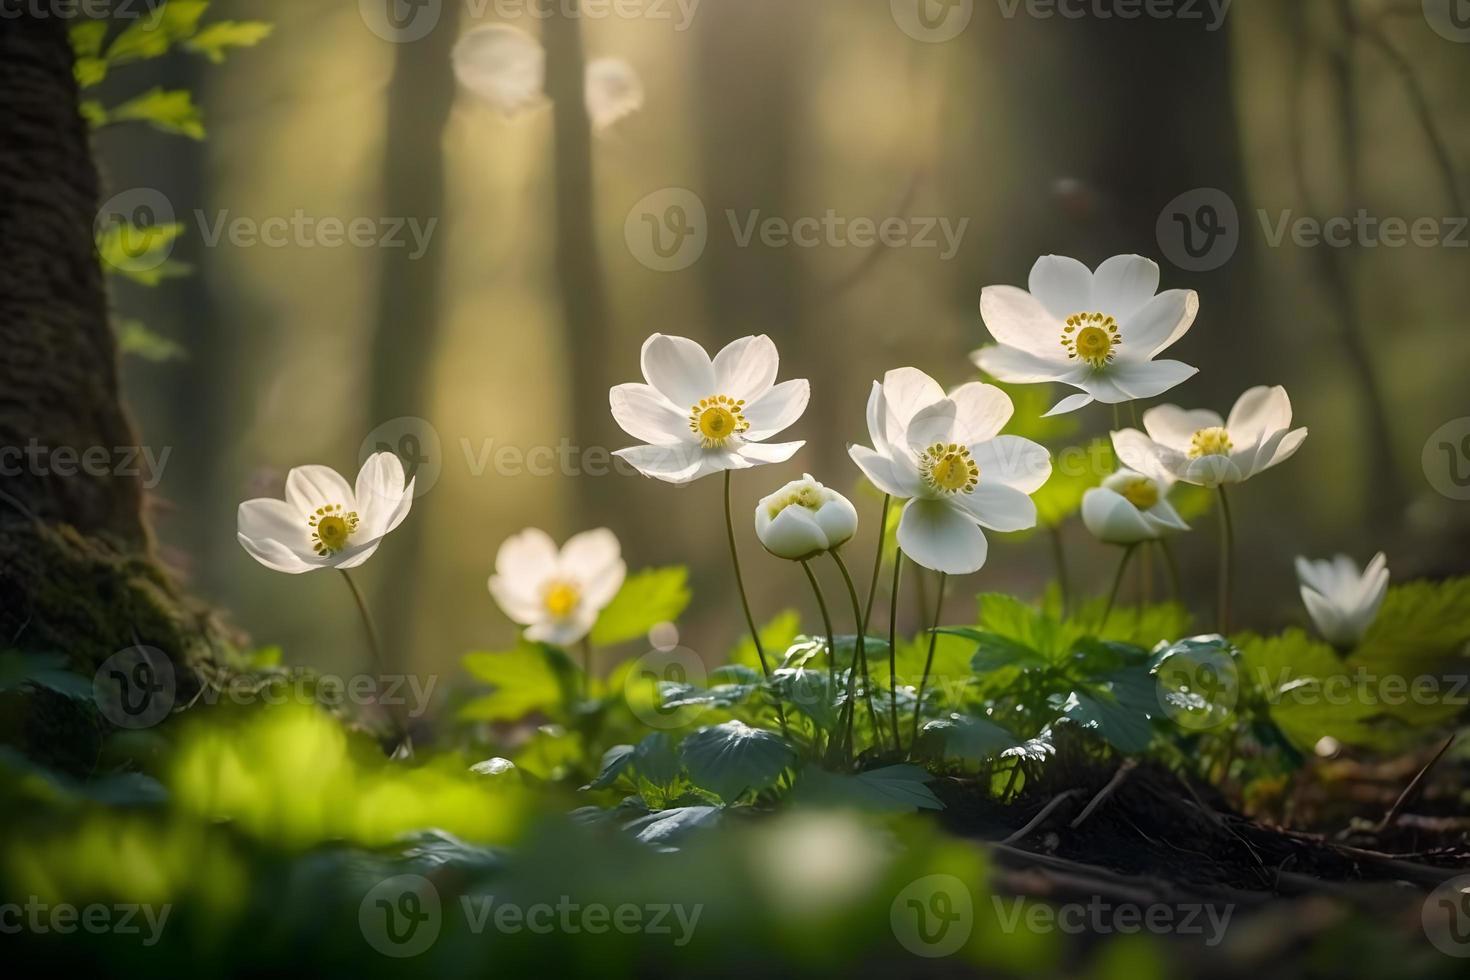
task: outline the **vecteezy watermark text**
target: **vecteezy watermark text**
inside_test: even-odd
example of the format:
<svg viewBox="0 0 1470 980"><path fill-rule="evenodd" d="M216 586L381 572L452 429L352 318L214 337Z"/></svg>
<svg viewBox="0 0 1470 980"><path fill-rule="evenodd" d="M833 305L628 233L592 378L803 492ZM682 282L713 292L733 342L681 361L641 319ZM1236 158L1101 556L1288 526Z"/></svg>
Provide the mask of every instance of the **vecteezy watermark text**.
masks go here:
<svg viewBox="0 0 1470 980"><path fill-rule="evenodd" d="M1018 897L1008 899L993 895L992 903L999 928L1008 935L1021 930L1034 933L1088 934L1092 935L1148 933L1158 935L1201 936L1206 947L1213 947L1222 942L1234 910L1231 904L1184 903L1180 904L1115 902L1094 895L1086 903L1045 904Z"/></svg>
<svg viewBox="0 0 1470 980"><path fill-rule="evenodd" d="M1014 19L1019 15L1042 20L1060 17L1069 20L1130 20L1147 19L1193 21L1205 21L1205 30L1213 32L1222 27L1234 0L995 0L1003 18Z"/></svg>
<svg viewBox="0 0 1470 980"><path fill-rule="evenodd" d="M23 446L0 446L0 476L14 477L24 475L67 478L80 475L98 477L141 478L143 487L150 490L157 488L173 447L165 447L156 452L152 447L140 446L103 447L48 446L33 437Z"/></svg>
<svg viewBox="0 0 1470 980"><path fill-rule="evenodd" d="M81 906L68 903L47 903L32 894L23 905L17 902L0 904L0 934L18 934L24 932L40 935L48 934L69 935L78 932L132 936L142 936L142 946L151 947L158 943L172 909L171 903L158 906L145 903L93 903Z"/></svg>

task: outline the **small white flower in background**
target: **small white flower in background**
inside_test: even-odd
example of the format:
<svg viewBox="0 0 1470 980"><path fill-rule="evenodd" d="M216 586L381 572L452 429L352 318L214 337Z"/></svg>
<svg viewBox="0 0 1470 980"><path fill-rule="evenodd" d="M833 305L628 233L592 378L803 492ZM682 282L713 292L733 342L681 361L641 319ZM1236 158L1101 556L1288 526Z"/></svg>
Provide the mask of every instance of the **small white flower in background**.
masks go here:
<svg viewBox="0 0 1470 980"><path fill-rule="evenodd" d="M507 539L498 550L495 573L487 583L494 600L511 620L526 627L525 635L529 640L563 646L577 642L590 632L599 614L620 590L627 572L616 536L606 528L576 534L560 550L545 531L529 528Z"/></svg>
<svg viewBox="0 0 1470 980"><path fill-rule="evenodd" d="M625 383L610 389L610 406L616 422L632 437L650 443L615 452L644 475L675 484L687 483L713 473L787 461L805 444L801 442L764 443L795 423L805 411L810 395L809 383L802 378L775 384L780 359L773 342L765 335L746 337L732 342L711 359L703 347L686 338L655 334L642 345L641 366L647 384Z"/></svg>
<svg viewBox="0 0 1470 980"><path fill-rule="evenodd" d="M1246 391L1236 402L1227 421L1209 410L1186 411L1174 405L1161 405L1144 412L1142 421L1147 434L1130 428L1111 434L1117 456L1126 466L1157 479L1169 479L1209 487L1242 482L1292 457L1309 433L1306 428L1291 429L1292 409L1285 388L1260 386Z"/></svg>
<svg viewBox="0 0 1470 980"><path fill-rule="evenodd" d="M1197 373L1197 369L1181 362L1153 359L1187 333L1199 310L1197 293L1178 289L1157 293L1160 277L1158 264L1137 255L1114 256L1092 271L1075 259L1051 255L1036 260L1029 277L1029 292L1012 286L990 286L982 289L981 317L997 344L977 351L971 357L981 369L1000 380L1013 383L1059 382L1082 390L1061 400L1047 415L1071 412L1096 401L1113 404L1160 395Z"/></svg>
<svg viewBox="0 0 1470 980"><path fill-rule="evenodd" d="M1349 557L1340 554L1331 560L1310 561L1302 557L1295 559L1301 595L1313 623L1324 640L1339 649L1349 649L1359 644L1375 619L1386 594L1389 578L1385 555L1380 551L1361 573Z"/></svg>
<svg viewBox="0 0 1470 980"><path fill-rule="evenodd" d="M1084 493L1081 508L1082 522L1094 536L1107 544L1130 545L1158 539L1169 533L1190 529L1166 498L1173 481L1153 478L1128 469L1122 469L1106 478L1099 487L1091 488Z"/></svg>
<svg viewBox="0 0 1470 980"><path fill-rule="evenodd" d="M761 499L755 511L755 525L757 536L766 550L776 557L795 561L804 560L834 549L850 540L856 532L859 519L855 508L845 497L815 481L809 474L802 479L788 483L774 493Z"/></svg>
<svg viewBox="0 0 1470 980"><path fill-rule="evenodd" d="M998 434L1014 412L1010 397L994 386L972 381L947 394L933 379L913 367L888 371L882 383L874 383L867 410L872 448L851 446L848 453L872 483L885 493L906 501L898 529L898 542L905 554L922 566L951 574L969 574L985 564L988 546L982 527L1005 532L1035 527L1037 511L1030 497L1051 477L1050 455L1043 447L1022 437Z"/></svg>
<svg viewBox="0 0 1470 980"><path fill-rule="evenodd" d="M462 85L493 108L509 117L550 103L545 94L545 51L539 41L521 29L505 25L489 25L469 31L456 43L451 56L456 77ZM595 129L602 130L644 106L644 88L636 70L626 61L616 58L598 58L588 62L585 72L585 96L588 112Z"/></svg>
<svg viewBox="0 0 1470 980"><path fill-rule="evenodd" d="M401 460L389 451L370 456L358 474L355 488L329 466L311 465L294 468L287 475L284 500L263 498L248 500L239 505L237 516L237 538L246 551L263 565L278 571L297 574L324 568L351 569L364 563L377 549L383 538L405 519L413 502L413 481L406 482Z"/></svg>

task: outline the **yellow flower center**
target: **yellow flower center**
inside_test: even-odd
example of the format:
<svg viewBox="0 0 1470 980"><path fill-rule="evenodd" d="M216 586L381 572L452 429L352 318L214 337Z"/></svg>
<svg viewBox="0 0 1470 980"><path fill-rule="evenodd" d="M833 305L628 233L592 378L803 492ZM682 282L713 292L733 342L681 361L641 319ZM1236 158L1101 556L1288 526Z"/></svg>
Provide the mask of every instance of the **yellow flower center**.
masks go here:
<svg viewBox="0 0 1470 980"><path fill-rule="evenodd" d="M1068 352L1069 359L1079 359L1095 368L1101 368L1114 359L1116 349L1122 340L1115 318L1099 312L1086 312L1075 314L1067 318L1060 345Z"/></svg>
<svg viewBox="0 0 1470 980"><path fill-rule="evenodd" d="M1143 477L1139 477L1128 482L1119 492L1133 505L1140 510L1147 510L1157 505L1160 498L1158 487L1153 480Z"/></svg>
<svg viewBox="0 0 1470 980"><path fill-rule="evenodd" d="M357 529L359 518L356 512L344 512L340 504L330 504L318 508L308 519L308 525L313 529L311 537L313 549L318 556L326 557L341 551L347 546L348 540Z"/></svg>
<svg viewBox="0 0 1470 980"><path fill-rule="evenodd" d="M979 468L967 448L956 444L935 444L921 454L919 460L920 471L926 482L934 491L949 495L959 492L971 493L975 488L979 478Z"/></svg>
<svg viewBox="0 0 1470 980"><path fill-rule="evenodd" d="M723 395L717 395L703 399L691 409L689 423L691 431L698 435L704 448L717 448L724 445L731 437L747 431L750 426L743 414L744 400L735 400Z"/></svg>
<svg viewBox="0 0 1470 980"><path fill-rule="evenodd" d="M768 506L768 513L770 518L774 519L789 506L800 506L812 511L819 511L823 505L822 495L817 486L810 484L804 484L783 496L774 499Z"/></svg>
<svg viewBox="0 0 1470 980"><path fill-rule="evenodd" d="M1189 459L1197 459L1209 455L1227 455L1232 451L1233 446L1227 430L1223 427L1211 427L1196 431L1191 439L1188 455Z"/></svg>
<svg viewBox="0 0 1470 980"><path fill-rule="evenodd" d="M580 599L580 590L575 584L564 582L553 582L545 591L543 598L543 603L547 612L555 619L564 619L570 616L577 606Z"/></svg>

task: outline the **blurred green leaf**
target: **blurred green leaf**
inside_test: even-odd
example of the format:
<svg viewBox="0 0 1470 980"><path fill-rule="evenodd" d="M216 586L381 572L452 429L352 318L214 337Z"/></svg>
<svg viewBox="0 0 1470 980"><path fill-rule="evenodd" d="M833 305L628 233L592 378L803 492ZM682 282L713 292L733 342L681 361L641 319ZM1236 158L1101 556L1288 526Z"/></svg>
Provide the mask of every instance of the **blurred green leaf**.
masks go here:
<svg viewBox="0 0 1470 980"><path fill-rule="evenodd" d="M155 333L140 320L130 318L119 321L116 326L118 346L120 353L139 357L150 362L158 363L187 359L187 353L180 345L162 335Z"/></svg>
<svg viewBox="0 0 1470 980"><path fill-rule="evenodd" d="M65 657L57 654L24 653L8 651L0 653L0 691L14 690L28 686L45 688L78 701L91 702L95 699L92 679L68 670Z"/></svg>
<svg viewBox="0 0 1470 980"><path fill-rule="evenodd" d="M612 601L604 608L592 630L589 641L596 646L607 646L642 638L657 624L675 621L688 605L691 597L687 582L688 570L680 565L666 568L645 570L628 578Z"/></svg>
<svg viewBox="0 0 1470 980"><path fill-rule="evenodd" d="M801 629L800 614L794 610L783 610L759 629L762 645L774 666L780 662L779 652L788 648L795 640ZM754 642L748 635L742 637L730 656L729 662L760 670L762 666Z"/></svg>
<svg viewBox="0 0 1470 980"><path fill-rule="evenodd" d="M201 54L213 63L218 64L223 62L229 49L255 46L272 33L275 25L258 21L219 21L206 26L184 43L185 49L193 53Z"/></svg>
<svg viewBox="0 0 1470 980"><path fill-rule="evenodd" d="M898 764L853 775L831 773L811 764L802 770L797 784L796 798L806 805L840 806L881 813L902 813L917 810L944 810L941 802L926 785L933 777L921 767L909 764Z"/></svg>
<svg viewBox="0 0 1470 980"><path fill-rule="evenodd" d="M170 0L154 10L149 16L139 17L120 33L107 48L106 59L113 66L159 57L167 53L176 43L194 35L198 28L198 22L209 6L209 0Z"/></svg>
<svg viewBox="0 0 1470 980"><path fill-rule="evenodd" d="M715 793L727 803L733 803L747 791L758 791L772 785L795 760L795 752L777 734L748 726L739 721L731 721L705 728L686 737L680 747L681 757L692 782Z"/></svg>
<svg viewBox="0 0 1470 980"><path fill-rule="evenodd" d="M463 721L515 721L535 711L543 711L559 706L563 699L563 688L557 672L553 666L548 648L523 641L514 649L503 652L477 652L466 654L461 660L467 671L477 679L492 684L496 690L470 701L459 709L458 716Z"/></svg>
<svg viewBox="0 0 1470 980"><path fill-rule="evenodd" d="M156 87L108 111L107 118L109 122L144 122L162 131L202 141L205 137L205 130L201 112L193 100L192 93L184 89L168 90Z"/></svg>

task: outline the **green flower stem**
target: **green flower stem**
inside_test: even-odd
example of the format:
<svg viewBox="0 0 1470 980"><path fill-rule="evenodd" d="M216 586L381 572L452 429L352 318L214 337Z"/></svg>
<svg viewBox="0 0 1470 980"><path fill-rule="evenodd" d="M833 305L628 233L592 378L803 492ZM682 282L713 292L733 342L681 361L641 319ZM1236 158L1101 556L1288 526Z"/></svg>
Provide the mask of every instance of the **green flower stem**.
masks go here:
<svg viewBox="0 0 1470 980"><path fill-rule="evenodd" d="M923 700L936 649L939 623L942 613L947 575L941 571L938 580L937 594L933 624L930 634L929 644L925 666L917 693L912 731L912 738L909 750L911 755L917 744Z"/></svg>
<svg viewBox="0 0 1470 980"><path fill-rule="evenodd" d="M386 679L389 671L376 626L362 594L346 568L339 570L355 601L367 638L370 650L381 680ZM394 726L399 746L408 745L410 754L411 750L406 720L396 706L387 706L390 719Z"/></svg>
<svg viewBox="0 0 1470 980"><path fill-rule="evenodd" d="M801 560L800 563L807 577L817 601L823 623L826 636L830 674L835 686L837 667L834 632L829 610L822 590L808 560ZM839 713L837 728L829 734L828 745L829 753L835 753L841 742L840 733L842 726L842 717Z"/></svg>
<svg viewBox="0 0 1470 980"><path fill-rule="evenodd" d="M1063 538L1060 526L1054 526L1048 529L1048 534L1051 542L1053 559L1059 587L1062 610L1062 616L1066 616L1071 604L1070 599L1070 590Z"/></svg>
<svg viewBox="0 0 1470 980"><path fill-rule="evenodd" d="M731 502L731 471L724 471L724 505L728 539L734 573L744 615L766 679L769 683L772 676L768 661L750 607L743 579L734 529ZM775 705L777 715L783 734L789 741L790 735L783 707L778 698Z"/></svg>
<svg viewBox="0 0 1470 980"><path fill-rule="evenodd" d="M856 588L846 564L836 549L829 553L840 570L848 591L858 632L856 646L854 673L860 667L868 711L874 731L874 738L882 749L883 737L873 700L866 647L867 617L860 610ZM850 759L854 748L853 733L855 709L853 685L850 678L848 701L847 750Z"/></svg>
<svg viewBox="0 0 1470 980"><path fill-rule="evenodd" d="M1231 597L1231 574L1233 543L1233 523L1228 498L1223 483L1218 489L1221 508L1220 521L1220 563L1217 631L1223 636L1228 632Z"/></svg>
<svg viewBox="0 0 1470 980"><path fill-rule="evenodd" d="M1176 603L1180 601L1181 591L1181 580L1178 565L1170 543L1166 540L1160 538L1157 543L1163 556L1169 577L1171 594L1171 599Z"/></svg>
<svg viewBox="0 0 1470 980"><path fill-rule="evenodd" d="M896 663L897 654L896 643L896 619L900 590L901 570L904 556L901 548L896 551L890 601L890 617L888 635L890 658L890 709L895 753L901 750L901 736L898 717Z"/></svg>
<svg viewBox="0 0 1470 980"><path fill-rule="evenodd" d="M876 593L886 539L886 530L891 501L891 495L885 494L880 518L878 535L872 574L868 594L861 621L865 624L870 622L872 610Z"/></svg>
<svg viewBox="0 0 1470 980"><path fill-rule="evenodd" d="M593 650L588 636L584 636L580 642L584 673L583 684L584 700L591 700L592 696L593 668Z"/></svg>
<svg viewBox="0 0 1470 980"><path fill-rule="evenodd" d="M1115 574L1103 616L1097 628L1100 635L1105 629L1122 584L1125 572L1137 545L1129 545L1125 548L1117 570Z"/></svg>

